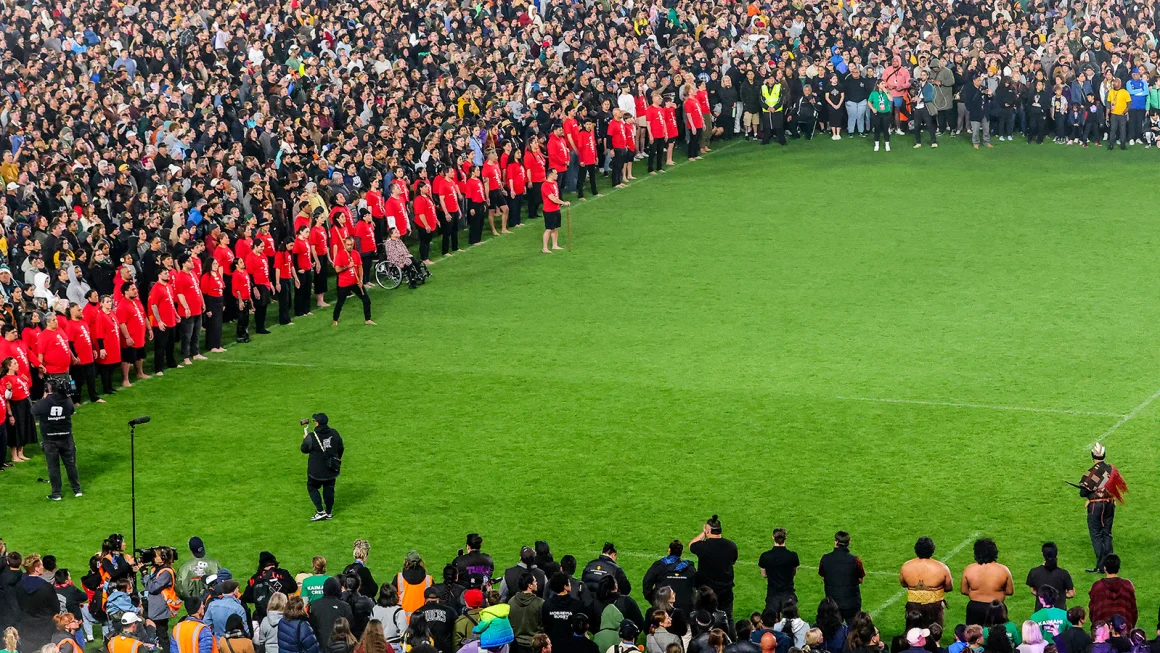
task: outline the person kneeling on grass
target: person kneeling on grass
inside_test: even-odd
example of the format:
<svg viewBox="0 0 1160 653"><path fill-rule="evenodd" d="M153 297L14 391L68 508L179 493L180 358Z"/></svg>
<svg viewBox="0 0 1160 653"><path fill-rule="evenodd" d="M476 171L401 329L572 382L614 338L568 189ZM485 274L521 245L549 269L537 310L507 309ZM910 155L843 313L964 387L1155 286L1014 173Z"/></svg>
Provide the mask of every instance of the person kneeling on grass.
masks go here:
<svg viewBox="0 0 1160 653"><path fill-rule="evenodd" d="M414 258L410 253L406 245L401 239L400 232L392 226L389 231L389 237L385 244L387 260L391 264L399 268L408 281L409 288L414 289L418 287L418 271L414 263Z"/></svg>
<svg viewBox="0 0 1160 653"><path fill-rule="evenodd" d="M555 170L549 169L546 178L541 187L541 192L543 201L545 230L543 236L543 253L549 253L553 250L559 250L564 249L558 246L558 231L561 224L561 206L570 206L570 202L561 201L557 180L558 174ZM551 238L551 251L548 247L549 238Z"/></svg>
<svg viewBox="0 0 1160 653"><path fill-rule="evenodd" d="M354 238L348 236L342 242L342 247L335 247L335 257L332 263L337 276L338 293L337 298L333 311L333 321L332 326L338 326L342 308L346 300L352 293L358 295L362 302L365 325L375 325L371 318L371 306L369 296L363 285L363 271L360 258L353 252ZM397 234L397 230L392 228L392 232Z"/></svg>

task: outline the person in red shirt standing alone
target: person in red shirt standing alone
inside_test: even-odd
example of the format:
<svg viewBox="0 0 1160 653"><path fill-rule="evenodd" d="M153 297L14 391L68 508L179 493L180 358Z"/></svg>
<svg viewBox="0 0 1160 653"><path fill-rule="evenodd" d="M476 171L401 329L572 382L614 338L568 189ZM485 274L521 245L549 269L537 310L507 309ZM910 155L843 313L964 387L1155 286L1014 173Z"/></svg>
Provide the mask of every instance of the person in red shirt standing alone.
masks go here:
<svg viewBox="0 0 1160 653"><path fill-rule="evenodd" d="M178 319L176 309L175 298L169 270L163 267L158 273L157 281L150 290L148 301L149 316L158 329L154 342L154 367L156 376L163 376L164 369L184 366L176 363L174 352Z"/></svg>
<svg viewBox="0 0 1160 653"><path fill-rule="evenodd" d="M433 263L430 259L430 245L438 226L438 222L435 205L431 197L431 186L425 182L420 182L419 193L415 198L413 204L414 217L420 242L420 257L424 264L429 265ZM364 261L363 270L369 269Z"/></svg>
<svg viewBox="0 0 1160 653"><path fill-rule="evenodd" d="M558 245L558 230L561 224L561 206L567 206L571 203L562 201L559 196L560 192L557 181L559 173L554 169L550 169L541 189L544 211L545 230L543 236L543 253L549 253L553 250L563 250ZM548 245L551 238L551 250Z"/></svg>
<svg viewBox="0 0 1160 653"><path fill-rule="evenodd" d="M173 273L174 280L173 284L180 319L179 332L180 344L184 365L191 365L193 360L208 360L200 352L199 343L203 320L204 302L199 279L195 269L197 258L187 253L178 258L179 270Z"/></svg>
<svg viewBox="0 0 1160 653"><path fill-rule="evenodd" d="M341 310L347 298L353 293L358 295L362 301L365 324L370 325L376 324L371 320L371 306L368 294L363 285L363 276L360 260L353 251L353 238L348 237L342 242L342 246L336 250L336 255L334 261L334 268L337 274L337 299L334 309L332 326L338 326Z"/></svg>
<svg viewBox="0 0 1160 653"><path fill-rule="evenodd" d="M602 196L597 190L597 172L596 163L597 159L596 136L594 129L595 123L590 119L586 119L583 129L576 132L577 152L579 163L579 169L577 185L577 192L579 200L584 200L583 189L586 175L589 180L592 194L595 198Z"/></svg>
<svg viewBox="0 0 1160 653"><path fill-rule="evenodd" d="M144 307L140 301L138 288L131 280L120 284L121 299L115 303L122 347L122 367L124 378L128 380L130 368L135 366L137 379L143 380L153 378L143 372L144 363L146 356L146 340L153 340L152 328L147 318ZM215 258L213 265L217 264Z"/></svg>

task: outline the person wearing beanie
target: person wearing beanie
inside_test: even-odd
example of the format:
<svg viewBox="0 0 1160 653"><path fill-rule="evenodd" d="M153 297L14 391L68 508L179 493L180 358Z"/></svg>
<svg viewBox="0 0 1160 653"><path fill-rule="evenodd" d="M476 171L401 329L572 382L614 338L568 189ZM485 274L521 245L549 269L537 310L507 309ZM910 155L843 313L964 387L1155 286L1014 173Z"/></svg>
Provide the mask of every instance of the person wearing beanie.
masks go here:
<svg viewBox="0 0 1160 653"><path fill-rule="evenodd" d="M200 537L194 536L189 539L189 549L192 557L183 562L177 574L176 591L179 597L187 603L193 600L200 600L207 587L206 577L217 575L221 568L220 563L215 559L207 557L204 543Z"/></svg>
<svg viewBox="0 0 1160 653"><path fill-rule="evenodd" d="M542 587L536 575L530 571L524 571L517 580L515 586L518 591L509 602L510 608L509 620L515 636L515 647L519 653L530 653L533 640L536 634L543 631L543 617L542 613L544 601L539 595Z"/></svg>
<svg viewBox="0 0 1160 653"><path fill-rule="evenodd" d="M311 521L329 520L333 517L334 495L334 485L340 472L344 446L339 432L329 426L327 414L317 413L312 416L315 426L313 432L305 428L300 451L308 456L307 489L316 511Z"/></svg>
<svg viewBox="0 0 1160 653"><path fill-rule="evenodd" d="M293 595L298 589L298 585L293 576L286 570L280 567L278 561L274 555L267 551L260 552L256 573L251 576L241 597L242 602L253 605L253 621L260 624L266 615L266 607L270 597L276 592L281 592L287 596Z"/></svg>
<svg viewBox="0 0 1160 653"><path fill-rule="evenodd" d="M466 611L456 619L453 638L453 649L459 651L467 641L475 637L472 631L481 621L481 614L483 607L483 594L481 590L472 588L463 592L463 602L466 607Z"/></svg>
<svg viewBox="0 0 1160 653"><path fill-rule="evenodd" d="M349 622L353 619L353 613L349 604L340 598L342 587L341 583L337 577L330 577L323 584L323 597L310 604L309 611L309 618L317 638L319 646L323 651L328 647L334 628L335 621L340 617L344 618Z"/></svg>

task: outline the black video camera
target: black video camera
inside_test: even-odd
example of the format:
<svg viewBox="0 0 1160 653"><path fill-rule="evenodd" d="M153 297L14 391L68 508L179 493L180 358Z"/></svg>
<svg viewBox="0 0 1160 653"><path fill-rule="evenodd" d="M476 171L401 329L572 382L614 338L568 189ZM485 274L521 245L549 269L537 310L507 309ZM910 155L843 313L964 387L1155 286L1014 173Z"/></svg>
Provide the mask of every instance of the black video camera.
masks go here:
<svg viewBox="0 0 1160 653"><path fill-rule="evenodd" d="M57 394L66 396L70 396L76 393L76 382L68 375L62 375L58 376L52 376L47 378L45 383L47 392L51 394Z"/></svg>
<svg viewBox="0 0 1160 653"><path fill-rule="evenodd" d="M172 547L162 545L135 550L135 558L142 563L149 563L158 564L167 562L172 563L178 559L178 550Z"/></svg>

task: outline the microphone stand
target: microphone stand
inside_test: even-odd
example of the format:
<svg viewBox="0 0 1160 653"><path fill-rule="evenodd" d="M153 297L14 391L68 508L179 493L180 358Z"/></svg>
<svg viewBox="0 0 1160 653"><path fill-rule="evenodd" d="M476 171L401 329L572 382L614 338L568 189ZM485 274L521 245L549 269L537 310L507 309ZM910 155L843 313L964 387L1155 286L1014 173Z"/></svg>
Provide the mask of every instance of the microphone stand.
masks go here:
<svg viewBox="0 0 1160 653"><path fill-rule="evenodd" d="M135 497L135 424L132 420L129 424L130 431L131 471L131 533L133 549L136 552L136 520Z"/></svg>

